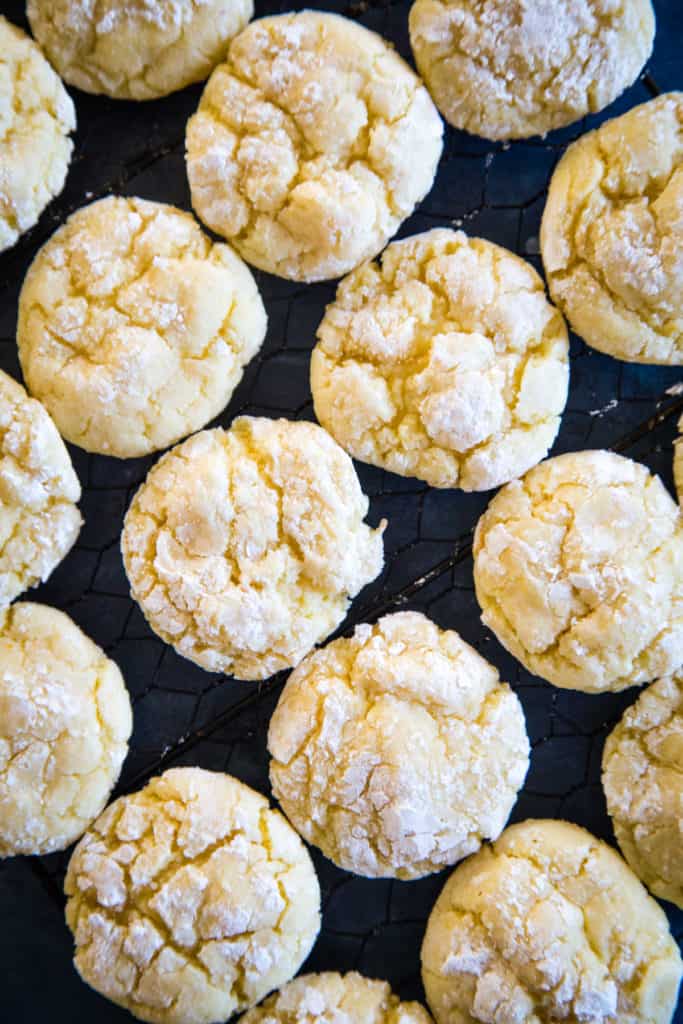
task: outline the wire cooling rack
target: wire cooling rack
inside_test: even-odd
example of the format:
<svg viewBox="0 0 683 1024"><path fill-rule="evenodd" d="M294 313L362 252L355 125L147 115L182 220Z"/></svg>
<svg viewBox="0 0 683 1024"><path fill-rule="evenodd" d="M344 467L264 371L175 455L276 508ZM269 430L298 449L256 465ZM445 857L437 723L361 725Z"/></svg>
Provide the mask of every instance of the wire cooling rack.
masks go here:
<svg viewBox="0 0 683 1024"><path fill-rule="evenodd" d="M286 674L261 684L243 683L201 671L155 637L130 597L118 545L124 512L155 458L121 461L70 450L83 487L82 511L86 522L74 549L48 583L29 596L64 610L120 664L133 699L135 723L131 749L116 793L137 789L152 775L172 765L193 764L230 773L268 794L267 726ZM441 491L359 464L361 484L371 499L370 523L387 518L385 571L356 600L339 634L397 608L421 609L443 627L453 628L495 664L522 700L533 749L531 768L511 820L544 816L569 818L613 842L600 785L600 761L604 738L636 694L589 696L553 688L526 673L481 624L472 584L471 541L473 528L491 495ZM79 124L74 159L65 190L30 233L0 259L0 367L19 377L15 340L16 302L23 277L36 251L75 208L110 193L140 196L190 208L183 154L185 120L197 108L200 86L160 101L140 105L75 94ZM440 225L457 226L514 250L541 270L538 235L550 175L568 143L604 118L591 118L564 131L507 146L485 142L448 129L435 188L399 232L403 236ZM68 966L71 937L53 912L63 907L62 884L67 855L0 863L0 918L12 921L12 929L0 929L0 963L6 966L0 1020L35 1023L45 1014L75 1022L94 1012L100 1024L122 1024L131 1017L78 984ZM354 969L389 980L403 997L420 998L419 950L426 919L447 872L418 882L366 881L341 871L312 850L323 892L323 930L305 969ZM676 387L683 371L621 363L598 354L573 337L569 401L554 452L607 447L644 462L671 486L672 440L683 403ZM334 285L300 285L256 274L270 320L266 343L248 368L231 404L216 422L226 426L239 413L313 419L308 376L309 356L325 306L334 295ZM660 27L654 56L645 75L607 112L611 117L664 90L683 86L679 60L683 38L678 0L656 3ZM323 4L385 35L409 59L407 24L408 2ZM22 3L10 1L2 11L24 26ZM674 934L683 942L683 914L668 909ZM287 10L286 4L257 4L258 15ZM37 934L35 921L45 922L46 933Z"/></svg>

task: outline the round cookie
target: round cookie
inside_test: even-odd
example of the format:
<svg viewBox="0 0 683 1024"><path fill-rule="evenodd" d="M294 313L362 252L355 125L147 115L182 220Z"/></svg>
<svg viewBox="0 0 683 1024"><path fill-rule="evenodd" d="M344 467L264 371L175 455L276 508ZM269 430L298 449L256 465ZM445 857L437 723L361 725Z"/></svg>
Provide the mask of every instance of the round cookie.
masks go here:
<svg viewBox="0 0 683 1024"><path fill-rule="evenodd" d="M187 168L195 212L212 229L229 240L247 261L264 270L292 280L313 281L337 277L377 254L431 187L442 148L442 123L426 89L411 69L381 37L350 20L328 13L308 11L260 19L247 27L230 45L226 62L215 70L187 130Z"/></svg>
<svg viewBox="0 0 683 1024"><path fill-rule="evenodd" d="M501 684L497 671L453 631L442 631L421 613L403 612L381 618L376 625L360 624L351 639L340 638L308 656L289 677L272 718L268 738L272 792L299 833L343 869L368 877L418 878L452 864L478 849L483 840L497 837L505 825L529 766L529 746L521 704L507 684Z"/></svg>
<svg viewBox="0 0 683 1024"><path fill-rule="evenodd" d="M678 422L678 428L679 436L674 443L674 451L673 472L675 488L678 496L679 504L683 501L683 415Z"/></svg>
<svg viewBox="0 0 683 1024"><path fill-rule="evenodd" d="M387 982L369 979L355 972L342 975L334 971L300 976L269 997L259 1006L251 1010L241 1018L240 1024L318 1024L330 1022L336 1024L431 1024L431 1017L418 1002L402 1002L392 992Z"/></svg>
<svg viewBox="0 0 683 1024"><path fill-rule="evenodd" d="M635 81L652 50L656 22L650 0L631 0L624 4L610 0L537 0L531 3L526 0L415 0L409 18L411 43L417 66L443 116L455 127L493 140L523 138L548 132L603 109Z"/></svg>
<svg viewBox="0 0 683 1024"><path fill-rule="evenodd" d="M633 870L657 897L671 901L683 910L683 860L681 853L683 842L683 674L679 673L656 682L644 691L607 738L602 761L602 781L617 840L624 856Z"/></svg>
<svg viewBox="0 0 683 1024"><path fill-rule="evenodd" d="M258 351L266 331L266 314L253 277L244 262L226 245L212 243L190 215L167 205L123 197L109 197L77 211L37 253L20 294L18 330L19 355L28 389L45 403L64 438L90 451L124 458L140 456L166 447L204 426L225 408L242 376L243 367Z"/></svg>
<svg viewBox="0 0 683 1024"><path fill-rule="evenodd" d="M161 3L151 0L99 0L96 4L82 0L28 0L27 13L33 33L55 68L66 82L89 93L104 94L117 99L149 100L167 95L192 83L205 79L223 57L229 40L243 28L253 15L253 0L165 0Z"/></svg>
<svg viewBox="0 0 683 1024"><path fill-rule="evenodd" d="M73 104L60 80L43 56L38 47L25 33L0 16L0 51L2 58L0 65L0 251L11 247L22 234L34 225L49 202L63 190L74 144L68 136L76 129L76 116Z"/></svg>
<svg viewBox="0 0 683 1024"><path fill-rule="evenodd" d="M315 941L320 925L320 888L309 856L295 832L265 798L233 777L196 768L169 769L133 795L115 801L84 836L72 856L65 881L67 923L75 936L75 968L89 985L142 1020L159 1024L213 1024L253 1005L296 973Z"/></svg>
<svg viewBox="0 0 683 1024"><path fill-rule="evenodd" d="M46 854L63 849L80 836L102 810L116 782L128 748L132 719L129 697L119 669L63 612L39 604L20 602L0 613L0 858L16 855Z"/></svg>
<svg viewBox="0 0 683 1024"><path fill-rule="evenodd" d="M229 673L241 679L261 679L296 664L343 620L351 597L379 574L383 564L383 523L374 531L362 521L369 507L349 458L323 429L311 423L240 416L227 432L219 428L197 434L167 454L155 465L129 507L122 536L123 558L133 594L154 631L184 656L210 671Z"/></svg>
<svg viewBox="0 0 683 1024"><path fill-rule="evenodd" d="M81 495L81 488L67 451L54 424L41 404L27 395L22 386L0 370L0 610L4 609L25 590L47 580L75 543L83 521L76 505Z"/></svg>
<svg viewBox="0 0 683 1024"><path fill-rule="evenodd" d="M648 102L586 134L568 148L553 175L541 226L541 247L550 293L577 333L592 347L615 357L636 363L683 364L683 265L680 255L683 245L683 93L669 93Z"/></svg>
<svg viewBox="0 0 683 1024"><path fill-rule="evenodd" d="M474 540L474 581L484 624L491 628L502 644L532 672L558 686L590 692L618 691L674 671L683 663L683 524L680 511L658 477L651 475L646 467L609 451L583 451L552 458L531 470L523 479L509 484L496 495L477 525Z"/></svg>
<svg viewBox="0 0 683 1024"><path fill-rule="evenodd" d="M556 436L567 396L569 374L567 329L560 314L547 302L543 282L532 267L514 254L490 242L447 229L437 229L389 244L379 263L366 263L344 279L320 326L311 364L311 384L317 418L345 449L356 458L403 475L415 476L436 487L459 487L468 491L494 488L519 475L545 457Z"/></svg>
<svg viewBox="0 0 683 1024"><path fill-rule="evenodd" d="M453 872L431 912L422 949L422 968L427 1000L438 1024L551 1024L560 1020L572 1024L670 1024L675 1007L682 968L678 947L670 933L664 913L614 850L580 827L563 821L531 820L508 828L493 846L487 846Z"/></svg>

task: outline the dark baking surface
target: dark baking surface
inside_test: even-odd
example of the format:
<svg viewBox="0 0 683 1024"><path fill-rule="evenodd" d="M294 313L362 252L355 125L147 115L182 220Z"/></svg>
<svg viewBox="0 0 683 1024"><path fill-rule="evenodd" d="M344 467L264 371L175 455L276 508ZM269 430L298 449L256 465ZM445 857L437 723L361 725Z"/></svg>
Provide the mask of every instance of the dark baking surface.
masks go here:
<svg viewBox="0 0 683 1024"><path fill-rule="evenodd" d="M134 703L134 735L118 792L139 786L159 769L181 763L228 771L267 794L266 726L282 685L281 677L256 686L209 674L178 656L153 635L130 597L118 548L124 510L154 459L119 461L70 450L83 487L84 526L77 545L46 585L26 596L62 608L121 665ZM481 624L473 589L469 548L472 528L491 495L441 491L358 464L361 483L371 498L370 522L387 517L385 573L359 596L341 630L399 607L423 610L442 626L456 629L497 666L522 699L533 749L530 772L511 819L564 816L613 842L599 780L603 739L638 691L615 696L589 696L556 689L525 672ZM202 87L195 87L150 104L121 103L73 92L79 118L75 154L65 189L30 233L0 257L0 367L19 377L14 335L19 287L35 252L72 211L91 200L113 192L169 202L190 210L183 156L184 123L196 107ZM0 1023L33 1024L43 1020L124 1024L131 1017L81 984L71 964L71 937L63 921L62 881L66 855L0 862ZM501 147L447 128L444 153L433 190L400 232L401 236L452 223L513 249L540 269L538 235L548 179L566 144L603 119L604 115L541 138ZM352 969L390 980L401 996L421 998L419 950L426 919L446 874L411 883L364 880L341 872L313 850L323 892L323 928L305 970ZM683 399L670 391L683 377L683 369L635 366L604 357L573 338L570 398L554 453L607 446L644 462L672 488L672 442ZM308 380L309 355L324 307L334 294L333 284L304 286L257 274L270 319L266 342L219 422L225 426L239 413L313 419ZM655 0L659 28L649 73L605 112L612 117L662 91L683 87L681 0ZM407 2L361 1L320 6L348 15L391 40L408 60ZM11 0L0 5L10 19L25 26L22 2ZM683 942L683 914L666 906L675 935ZM257 15L287 11L288 5L257 2ZM673 1019L683 1024L683 1005Z"/></svg>

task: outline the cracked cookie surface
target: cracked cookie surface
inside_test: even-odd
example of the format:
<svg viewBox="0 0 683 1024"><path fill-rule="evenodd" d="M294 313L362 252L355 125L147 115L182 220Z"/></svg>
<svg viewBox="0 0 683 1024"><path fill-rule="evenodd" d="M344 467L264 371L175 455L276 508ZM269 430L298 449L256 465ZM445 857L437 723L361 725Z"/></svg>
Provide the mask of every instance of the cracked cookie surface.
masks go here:
<svg viewBox="0 0 683 1024"><path fill-rule="evenodd" d="M68 135L76 129L76 117L73 103L58 77L43 56L38 47L25 33L0 16L0 251L11 247L22 234L34 225L49 202L62 191L72 154L73 144Z"/></svg>
<svg viewBox="0 0 683 1024"><path fill-rule="evenodd" d="M230 673L242 679L261 679L296 664L343 620L351 597L379 574L383 564L382 525L374 531L362 521L369 508L350 459L323 429L311 423L240 416L227 432L219 428L197 434L164 456L151 471L131 504L122 533L122 551L133 594L154 631L183 655L210 671Z"/></svg>
<svg viewBox="0 0 683 1024"><path fill-rule="evenodd" d="M529 766L529 746L521 704L507 684L501 684L497 671L453 631L442 631L421 613L403 612L384 617L375 625L359 625L351 639L340 638L308 656L289 677L269 725L268 748L271 755L270 776L274 795L299 833L343 869L369 877L417 878L441 870L477 850L484 839L496 838L504 827Z"/></svg>
<svg viewBox="0 0 683 1024"><path fill-rule="evenodd" d="M317 418L352 456L402 475L416 476L433 486L481 490L496 487L525 472L546 455L556 436L567 396L569 374L567 330L561 315L547 301L542 280L529 264L496 244L447 229L437 229L390 244L378 263L366 263L343 280L318 330L318 341L311 359L311 385Z"/></svg>
<svg viewBox="0 0 683 1024"><path fill-rule="evenodd" d="M569 147L552 176L541 228L541 247L550 293L574 329L589 345L614 357L632 362L681 365L683 359L683 93L668 93L641 105L585 135Z"/></svg>
<svg viewBox="0 0 683 1024"><path fill-rule="evenodd" d="M607 738L602 761L602 782L616 837L623 855L638 876L657 897L671 901L683 909L683 862L681 856L683 841L683 674L679 673L659 680L644 691Z"/></svg>
<svg viewBox="0 0 683 1024"><path fill-rule="evenodd" d="M675 1008L682 967L679 950L669 931L666 916L615 851L582 828L564 821L531 820L509 827L493 845L485 848L456 869L443 889L430 916L422 950L423 979L429 1005L438 1024L548 1024L557 1021L575 1024L669 1024Z"/></svg>
<svg viewBox="0 0 683 1024"><path fill-rule="evenodd" d="M142 1020L159 1024L213 1024L255 1004L274 988L290 980L308 954L320 929L320 889L311 861L299 837L278 812L271 809L266 799L233 777L196 768L169 769L135 794L115 800L85 835L72 855L65 882L67 922L75 938L75 968L89 985Z"/></svg>
<svg viewBox="0 0 683 1024"><path fill-rule="evenodd" d="M312 281L337 277L377 254L431 187L442 148L442 123L429 95L417 76L381 37L346 18L326 13L308 11L261 19L248 26L230 45L227 61L215 70L187 130L187 166L194 210L209 227L229 240L246 260L264 270L293 280Z"/></svg>
<svg viewBox="0 0 683 1024"><path fill-rule="evenodd" d="M92 452L134 458L166 447L202 427L223 410L242 376L244 365L257 353L266 332L266 312L248 266L225 244L213 244L189 214L166 205L133 198L109 197L77 211L51 238L34 259L20 294L18 332L19 357L29 390L43 401L66 439Z"/></svg>
<svg viewBox="0 0 683 1024"><path fill-rule="evenodd" d="M551 458L499 491L476 526L474 542L474 580L483 622L527 669L558 686L590 692L618 691L675 671L683 661L683 523L679 509L658 477L651 475L646 467L608 451L583 451Z"/></svg>
<svg viewBox="0 0 683 1024"><path fill-rule="evenodd" d="M29 397L22 386L0 370L0 610L29 588L47 580L75 543L83 522L76 504L81 497L81 489L66 448L47 412L39 402Z"/></svg>
<svg viewBox="0 0 683 1024"><path fill-rule="evenodd" d="M410 35L415 61L441 113L453 126L493 140L523 138L548 132L603 109L636 79L652 50L656 20L649 0L534 0L416 0L409 13Z"/></svg>
<svg viewBox="0 0 683 1024"><path fill-rule="evenodd" d="M27 13L33 33L55 68L66 82L89 93L104 94L117 99L148 100L163 96L206 78L223 57L229 40L244 27L253 15L253 0L127 0L28 0Z"/></svg>
<svg viewBox="0 0 683 1024"><path fill-rule="evenodd" d="M61 611L39 604L19 602L0 614L0 856L47 854L64 848L77 839L101 812L116 782L127 751L132 725L130 702L119 668Z"/></svg>

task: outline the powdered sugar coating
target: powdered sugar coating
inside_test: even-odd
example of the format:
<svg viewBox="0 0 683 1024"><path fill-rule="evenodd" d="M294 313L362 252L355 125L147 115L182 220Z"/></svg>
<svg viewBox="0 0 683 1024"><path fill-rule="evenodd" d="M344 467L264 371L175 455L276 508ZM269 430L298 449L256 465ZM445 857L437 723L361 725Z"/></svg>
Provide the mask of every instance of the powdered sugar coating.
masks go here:
<svg viewBox="0 0 683 1024"><path fill-rule="evenodd" d="M84 836L71 857L65 883L67 922L75 937L75 966L85 982L141 1020L162 1024L213 1024L253 1005L295 974L313 945L320 926L320 890L311 860L297 835L266 799L233 777L196 768L178 768L155 778L138 792L115 801Z"/></svg>
<svg viewBox="0 0 683 1024"><path fill-rule="evenodd" d="M652 50L656 20L649 0L533 0L416 0L410 12L410 35L417 66L444 117L456 127L490 139L524 138L567 125L587 114L602 110L636 79Z"/></svg>
<svg viewBox="0 0 683 1024"><path fill-rule="evenodd" d="M481 490L496 487L525 472L546 455L558 431L567 395L569 373L567 331L561 316L546 300L543 282L531 266L514 254L490 242L446 229L437 229L389 244L379 263L366 263L344 279L320 326L311 364L311 384L317 418L352 456L401 474L417 476L433 486Z"/></svg>
<svg viewBox="0 0 683 1024"><path fill-rule="evenodd" d="M215 70L204 92L198 112L187 124L187 165L194 209L207 225L230 241L247 261L265 270L293 280L311 281L338 277L377 253L431 187L442 147L442 124L427 92L413 72L380 36L347 19L326 13L308 11L261 19L248 26L230 45L227 61Z"/></svg>

